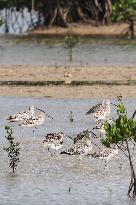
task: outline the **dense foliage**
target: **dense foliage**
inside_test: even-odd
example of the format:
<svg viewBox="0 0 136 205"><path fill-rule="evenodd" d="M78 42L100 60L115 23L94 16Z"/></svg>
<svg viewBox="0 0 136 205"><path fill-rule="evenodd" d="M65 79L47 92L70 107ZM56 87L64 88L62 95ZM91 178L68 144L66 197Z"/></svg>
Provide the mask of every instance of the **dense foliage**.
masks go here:
<svg viewBox="0 0 136 205"><path fill-rule="evenodd" d="M117 21L124 20L136 19L136 0L117 0L119 1L115 1L115 3L113 5L113 12L112 16L113 20Z"/></svg>
<svg viewBox="0 0 136 205"><path fill-rule="evenodd" d="M54 24L65 27L68 27L68 23L73 22L79 22L92 23L98 26L99 25L107 25L112 21L110 20L117 21L127 21L129 24L128 30L126 33L129 31L131 32L129 33L133 38L134 34L134 21L136 18L136 0L82 0L0 0L0 9L7 8L15 8L18 10L22 8L27 7L30 11L32 8L38 11L40 15L38 16L42 15L44 19L43 24L48 25L46 26L50 27ZM31 5L34 3L34 6ZM40 17L39 20L40 22Z"/></svg>
<svg viewBox="0 0 136 205"><path fill-rule="evenodd" d="M133 157L136 144L136 121L134 118L134 114L132 117L128 117L127 115L127 111L123 103L122 98L123 97L118 97L118 103L117 114L118 116L116 120L115 121L114 119L112 124L107 123L105 126L106 136L106 138L102 140L102 142L105 146L109 147L113 145L115 146L116 145L124 154L127 158L129 162L131 173L131 178L130 185L128 191L128 195L131 196L136 197L136 177L134 169L134 164Z"/></svg>
<svg viewBox="0 0 136 205"><path fill-rule="evenodd" d="M112 125L108 123L107 123L105 127L106 133L106 139L102 142L106 145L109 146L110 144L114 144L123 143L128 140L133 140L136 144L136 121L135 119L131 117L129 118L127 115L127 111L122 101L122 98L120 97L118 97L118 107L117 111L118 117L115 121L114 119Z"/></svg>
<svg viewBox="0 0 136 205"><path fill-rule="evenodd" d="M56 7L61 7L62 11L68 22L73 21L77 22L78 21L84 21L90 19L94 19L98 21L102 21L103 18L105 18L104 16L107 11L110 10L109 12L111 13L111 7L110 9L111 0L104 0L106 1L100 0L83 0L85 1L79 0L34 0L35 8L36 10L40 10L41 11L47 16L46 14L49 12L50 14L53 13ZM29 9L33 8L32 7L32 0L1 0L0 3L0 9L4 8L8 8L15 7L18 9L25 7L26 7Z"/></svg>

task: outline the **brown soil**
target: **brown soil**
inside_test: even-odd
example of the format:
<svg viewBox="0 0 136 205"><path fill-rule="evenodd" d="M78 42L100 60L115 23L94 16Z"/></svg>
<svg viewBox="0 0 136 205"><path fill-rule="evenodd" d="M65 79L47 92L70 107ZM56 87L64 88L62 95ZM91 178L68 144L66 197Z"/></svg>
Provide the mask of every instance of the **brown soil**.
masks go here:
<svg viewBox="0 0 136 205"><path fill-rule="evenodd" d="M88 80L92 81L101 80L109 81L112 80L119 80L123 81L128 80L136 80L136 67L132 68L131 66L130 68L124 67L125 68L117 67L72 67L68 68L60 67L52 67L32 65L0 65L0 81L9 80L19 80L26 81L24 80L37 81L60 81L65 80L64 75L65 73L70 72L71 76L71 80L82 80L80 81Z"/></svg>
<svg viewBox="0 0 136 205"><path fill-rule="evenodd" d="M128 24L124 23L118 23L107 26L94 26L91 24L84 24L80 23L76 24L77 23L71 23L68 28L55 27L55 26L49 29L48 29L45 27L41 27L34 30L29 33L30 34L40 34L57 36L58 35L65 35L70 31L77 35L83 35L87 36L92 35L121 35L125 33L128 27Z"/></svg>
<svg viewBox="0 0 136 205"><path fill-rule="evenodd" d="M58 67L34 66L30 65L26 66L21 65L0 65L0 81L11 80L29 80L34 81L45 80L55 80L53 81L61 80L65 80L64 75L68 70L71 74L71 80L117 80L125 81L128 80L136 80L136 68L118 68L92 67L70 68L67 70L62 67ZM56 86L39 86L33 87L35 86L28 87L16 86L12 86L0 86L0 96L20 96L41 97L64 98L73 98L71 99L78 98L76 99L83 98L102 98L115 97L121 94L125 97L136 97L136 91L135 86L115 86L109 85L111 86L104 85L82 86L72 86L68 85Z"/></svg>

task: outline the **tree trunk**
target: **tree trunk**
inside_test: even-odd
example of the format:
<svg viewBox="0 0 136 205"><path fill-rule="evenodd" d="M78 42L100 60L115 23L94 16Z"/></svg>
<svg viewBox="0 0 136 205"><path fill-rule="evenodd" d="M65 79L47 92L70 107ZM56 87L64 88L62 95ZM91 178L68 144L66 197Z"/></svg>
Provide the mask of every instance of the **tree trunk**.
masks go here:
<svg viewBox="0 0 136 205"><path fill-rule="evenodd" d="M66 20L63 15L62 8L60 6L59 0L42 0L45 6L44 16L45 20L45 26L46 24L49 28L50 27L55 23L53 22L58 21L59 18L60 23L58 24L64 27L68 27Z"/></svg>
<svg viewBox="0 0 136 205"><path fill-rule="evenodd" d="M103 24L104 26L104 24L109 25L110 23L110 18L112 11L112 7L111 0L105 0L104 5L104 11Z"/></svg>
<svg viewBox="0 0 136 205"><path fill-rule="evenodd" d="M129 29L131 38L134 38L134 20L130 19L129 22Z"/></svg>
<svg viewBox="0 0 136 205"><path fill-rule="evenodd" d="M129 161L131 173L131 178L130 185L128 191L128 196L130 197L131 196L136 197L136 177L133 164L132 162L132 158L130 153L129 144L128 146L128 142L126 139L126 142L128 154Z"/></svg>
<svg viewBox="0 0 136 205"><path fill-rule="evenodd" d="M8 9L6 7L5 12L5 33L9 33L8 22Z"/></svg>

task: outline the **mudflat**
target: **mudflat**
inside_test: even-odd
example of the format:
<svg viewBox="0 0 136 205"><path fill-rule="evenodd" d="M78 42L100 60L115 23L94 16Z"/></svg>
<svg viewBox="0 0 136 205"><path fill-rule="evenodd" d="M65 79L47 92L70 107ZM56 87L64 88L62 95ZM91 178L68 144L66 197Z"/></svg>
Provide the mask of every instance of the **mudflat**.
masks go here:
<svg viewBox="0 0 136 205"><path fill-rule="evenodd" d="M106 81L110 82L115 81L120 81L125 82L130 80L135 82L136 78L136 67L124 67L126 68L120 67L72 67L68 68L62 67L50 67L38 65L0 65L0 81L59 81L66 81L64 76L67 72L71 74L71 81ZM64 84L59 86L54 85L44 86L15 86L9 84L9 85L0 86L0 95L3 96L38 97L45 97L58 98L60 99L65 98L74 99L97 98L113 98L121 94L125 97L136 97L136 85L103 85L99 84L95 85L83 85L73 86L69 84L67 85Z"/></svg>
<svg viewBox="0 0 136 205"><path fill-rule="evenodd" d="M82 23L70 23L68 28L66 28L58 27L54 26L48 29L49 28L43 27L37 27L39 28L32 30L34 31L29 32L30 35L38 35L36 34L51 36L63 36L67 35L68 32L71 32L76 35L83 36L89 36L93 35L97 36L98 35L102 35L106 36L106 35L110 36L115 35L124 35L127 30L128 26L128 24L126 23L115 23L107 26L101 25L97 26L92 24L93 23L86 23L88 24Z"/></svg>

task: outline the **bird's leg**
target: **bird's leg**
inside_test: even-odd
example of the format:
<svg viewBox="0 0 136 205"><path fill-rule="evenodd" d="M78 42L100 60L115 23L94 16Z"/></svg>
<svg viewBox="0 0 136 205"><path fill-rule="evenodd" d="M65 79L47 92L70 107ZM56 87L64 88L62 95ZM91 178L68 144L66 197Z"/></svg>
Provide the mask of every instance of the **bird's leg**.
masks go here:
<svg viewBox="0 0 136 205"><path fill-rule="evenodd" d="M120 162L119 167L120 171L123 167L123 163L121 162Z"/></svg>
<svg viewBox="0 0 136 205"><path fill-rule="evenodd" d="M37 128L38 127L34 127L33 132L33 137L35 137L35 131Z"/></svg>
<svg viewBox="0 0 136 205"><path fill-rule="evenodd" d="M33 136L35 139L35 127L33 130Z"/></svg>
<svg viewBox="0 0 136 205"><path fill-rule="evenodd" d="M108 166L107 162L108 162L105 158L105 165L104 170L107 170Z"/></svg>
<svg viewBox="0 0 136 205"><path fill-rule="evenodd" d="M81 159L82 159L80 155L79 156L78 161L74 163L76 164L74 165L79 164L80 164Z"/></svg>
<svg viewBox="0 0 136 205"><path fill-rule="evenodd" d="M23 133L21 134L23 138L24 136L24 130L23 126L19 126L21 127L20 133Z"/></svg>
<svg viewBox="0 0 136 205"><path fill-rule="evenodd" d="M99 119L97 117L95 121L96 123L97 126L99 122Z"/></svg>
<svg viewBox="0 0 136 205"><path fill-rule="evenodd" d="M48 147L48 152L52 155L53 155L49 148Z"/></svg>

